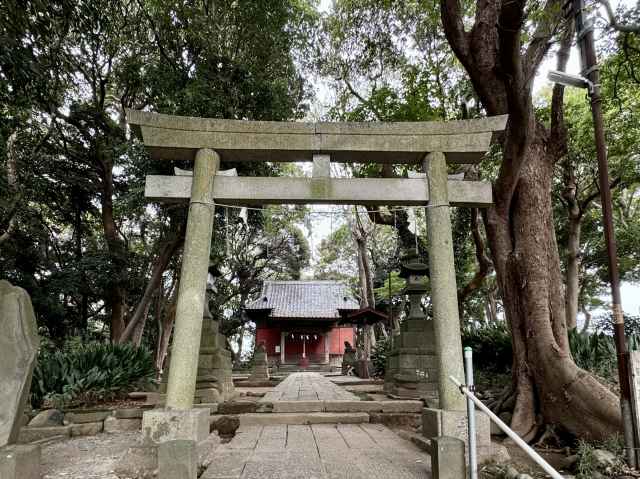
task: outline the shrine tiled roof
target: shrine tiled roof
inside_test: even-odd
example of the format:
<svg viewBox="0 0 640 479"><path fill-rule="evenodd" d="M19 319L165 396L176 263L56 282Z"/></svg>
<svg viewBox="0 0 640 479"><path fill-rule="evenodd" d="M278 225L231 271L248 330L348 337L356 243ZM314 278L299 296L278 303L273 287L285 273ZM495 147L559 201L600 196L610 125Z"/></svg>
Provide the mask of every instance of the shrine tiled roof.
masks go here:
<svg viewBox="0 0 640 479"><path fill-rule="evenodd" d="M291 318L328 319L336 319L340 317L340 310L354 311L359 309L359 304L353 297L346 284L336 281L314 281L265 281L260 296L254 301L249 303L245 308L246 312L270 310L269 318Z"/></svg>

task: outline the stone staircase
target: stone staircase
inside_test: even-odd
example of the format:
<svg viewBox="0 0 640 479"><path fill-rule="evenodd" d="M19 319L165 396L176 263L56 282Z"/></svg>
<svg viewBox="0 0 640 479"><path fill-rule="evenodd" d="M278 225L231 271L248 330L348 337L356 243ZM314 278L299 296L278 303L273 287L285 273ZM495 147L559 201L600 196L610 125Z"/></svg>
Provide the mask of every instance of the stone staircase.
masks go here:
<svg viewBox="0 0 640 479"><path fill-rule="evenodd" d="M281 375L294 373L301 372L334 372L340 369L329 364L316 364L312 363L304 367L297 364L282 364L276 368L272 368L273 373L276 375Z"/></svg>
<svg viewBox="0 0 640 479"><path fill-rule="evenodd" d="M221 404L212 413L211 420L213 424L221 417L227 415L238 415L241 425L245 426L256 425L274 425L278 424L295 425L379 423L389 425L406 425L411 426L419 424L422 410L424 406L421 401L402 400L392 401L327 400L267 401L262 400L258 402L239 399Z"/></svg>

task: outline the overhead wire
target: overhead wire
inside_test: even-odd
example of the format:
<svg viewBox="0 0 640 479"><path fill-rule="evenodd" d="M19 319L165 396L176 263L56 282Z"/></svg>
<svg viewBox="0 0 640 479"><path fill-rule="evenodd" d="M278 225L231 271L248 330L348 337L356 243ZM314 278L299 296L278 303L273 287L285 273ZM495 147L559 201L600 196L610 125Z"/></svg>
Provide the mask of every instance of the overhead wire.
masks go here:
<svg viewBox="0 0 640 479"><path fill-rule="evenodd" d="M349 211L342 209L333 209L331 210L318 210L305 212L305 215L320 215L347 214L355 215L357 213L353 211ZM409 206L385 207L387 211L392 212L415 210L417 208L430 208L442 206L437 204L431 205L424 204L426 205L414 206ZM244 209L256 211L265 211L266 207L251 207L244 205L234 205L214 202L215 206L223 208L238 209ZM359 212L372 213L376 213L380 211L377 209L364 209ZM281 209L284 211L290 211L283 208ZM394 225L395 223L395 214L394 216Z"/></svg>

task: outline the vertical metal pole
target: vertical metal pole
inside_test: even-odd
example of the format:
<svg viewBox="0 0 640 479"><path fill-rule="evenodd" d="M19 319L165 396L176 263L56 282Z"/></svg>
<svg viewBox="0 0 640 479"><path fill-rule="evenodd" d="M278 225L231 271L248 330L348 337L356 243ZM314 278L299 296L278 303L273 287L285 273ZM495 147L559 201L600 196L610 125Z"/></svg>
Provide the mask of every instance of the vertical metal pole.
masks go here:
<svg viewBox="0 0 640 479"><path fill-rule="evenodd" d="M572 0L572 8L574 16L578 43L581 54L582 73L592 84L589 90L594 129L598 166L599 184L603 217L605 240L607 251L609 279L611 287L612 301L612 311L614 326L614 335L617 352L619 380L621 393L621 410L628 463L632 467L636 467L635 452L635 435L633 429L631 406L631 396L627 360L627 348L624 327L624 319L621 304L621 299L616 242L613 223L611 192L610 188L605 135L601 101L600 82L593 30L593 23L585 19L583 0Z"/></svg>
<svg viewBox="0 0 640 479"><path fill-rule="evenodd" d="M469 459L469 475L470 479L478 479L476 435L475 406L473 400L467 396L468 435ZM474 392L473 361L473 355L471 347L465 347L464 350L465 374L465 380L468 391Z"/></svg>
<svg viewBox="0 0 640 479"><path fill-rule="evenodd" d="M391 280L392 278L391 273L391 269L389 269L388 274L388 283L389 305L389 317L391 332L392 336L395 331L393 316L392 292Z"/></svg>

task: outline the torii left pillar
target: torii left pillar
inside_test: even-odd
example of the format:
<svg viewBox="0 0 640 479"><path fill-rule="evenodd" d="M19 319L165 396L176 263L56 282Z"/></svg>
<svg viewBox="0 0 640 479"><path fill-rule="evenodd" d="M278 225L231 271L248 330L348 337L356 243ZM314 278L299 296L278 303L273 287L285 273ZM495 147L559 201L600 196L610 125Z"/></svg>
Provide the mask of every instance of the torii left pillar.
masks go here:
<svg viewBox="0 0 640 479"><path fill-rule="evenodd" d="M208 269L215 207L213 196L215 176L220 164L220 156L212 149L200 149L196 154L193 172L191 193L178 296L177 300L171 363L167 388L166 408L144 412L143 421L143 433L145 437L156 443L179 439L194 440L198 442L205 439L209 433L209 410L205 408L193 409L193 405L197 374Z"/></svg>

